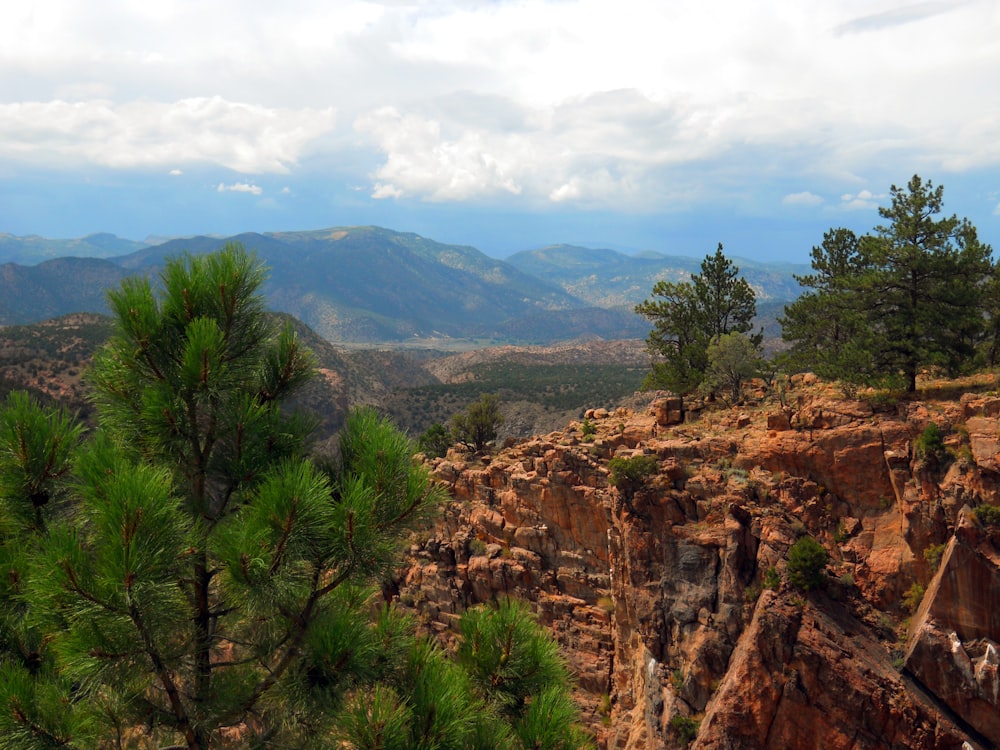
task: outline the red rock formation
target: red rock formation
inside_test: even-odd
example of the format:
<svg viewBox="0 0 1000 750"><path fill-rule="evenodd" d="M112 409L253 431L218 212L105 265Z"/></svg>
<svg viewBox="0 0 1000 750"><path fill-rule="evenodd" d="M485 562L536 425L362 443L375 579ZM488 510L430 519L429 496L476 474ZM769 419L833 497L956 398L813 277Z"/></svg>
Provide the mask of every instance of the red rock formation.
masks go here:
<svg viewBox="0 0 1000 750"><path fill-rule="evenodd" d="M795 406L728 413L703 409L696 420L672 426L663 402L638 413L593 411L596 439L586 443L578 426L512 445L483 460L454 454L433 464L436 474L455 498L428 537L411 547L412 563L397 582L401 601L418 609L428 626L445 636L464 607L505 594L528 599L562 644L579 682L578 696L601 747L628 750L678 747L681 730L699 726L697 748L937 748L984 747L977 733L992 737L991 725L965 716L985 704L957 700L919 663L939 658L942 642L931 635L911 641L906 666L921 684L901 674L904 599L933 575L925 550L950 539L963 503L981 503L996 482L984 438L990 427L972 422L968 446L959 427L965 419L997 419L1000 409L975 400L904 405L887 412L830 397L807 383L791 394ZM983 581L997 581L997 560L980 553L982 572L948 583L956 541L951 543L925 609L968 612L978 629L921 614L915 620L959 631L962 639L996 638L974 600L999 601ZM831 557L827 592L760 591L782 577L788 548L804 532L823 542ZM609 458L636 453L655 455L660 469L627 504L607 482ZM943 427L959 458L946 471L915 458L910 444L932 418ZM964 645L974 672L995 675L995 650Z"/></svg>
<svg viewBox="0 0 1000 750"><path fill-rule="evenodd" d="M969 513L962 513L957 534L952 537L941 559L940 568L925 593L920 607L913 618L905 665L916 679L991 743L1000 746L1000 680L998 652L1000 633L1000 571L997 564L997 552L987 535L980 531Z"/></svg>

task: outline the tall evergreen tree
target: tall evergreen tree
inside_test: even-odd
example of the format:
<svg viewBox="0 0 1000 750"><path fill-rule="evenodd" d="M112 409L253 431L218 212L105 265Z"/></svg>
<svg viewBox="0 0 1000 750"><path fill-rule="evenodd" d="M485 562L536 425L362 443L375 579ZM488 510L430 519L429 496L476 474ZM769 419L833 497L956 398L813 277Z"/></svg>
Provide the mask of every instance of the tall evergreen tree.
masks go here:
<svg viewBox="0 0 1000 750"><path fill-rule="evenodd" d="M965 218L936 218L943 208L943 189L914 175L905 188L891 187L891 205L878 211L887 222L855 242L845 230L834 230L826 234L822 248L814 249L813 268L818 272L801 280L815 290L786 308L782 335L792 342L790 362L829 376L870 382L897 377L911 393L916 389L916 377L923 368L939 368L952 375L971 365L986 332L985 292L992 269L990 247L980 242L974 227Z"/></svg>
<svg viewBox="0 0 1000 750"><path fill-rule="evenodd" d="M877 355L883 366L901 374L909 391L915 391L917 374L923 367L938 366L953 375L973 359L976 343L983 330L983 287L990 270L991 248L979 242L975 229L968 221L954 216L935 219L942 209L943 186L936 187L915 175L905 189L891 186L891 207L879 209L879 215L889 223L875 227L875 235L867 245L873 270L862 276L859 290L870 322L877 323L882 346Z"/></svg>
<svg viewBox="0 0 1000 750"><path fill-rule="evenodd" d="M664 387L682 396L694 391L702 381L708 364L707 349L713 338L730 333L751 334L756 313L756 299L754 291L747 281L739 276L739 270L724 254L721 242L713 255L706 256L701 265L701 273L692 275L690 282L657 281L653 288L653 297L635 306L635 311L652 321L654 327L647 338L647 349L653 357L652 368L645 384L650 387ZM760 345L762 337L760 333L747 336L755 347Z"/></svg>
<svg viewBox="0 0 1000 750"><path fill-rule="evenodd" d="M837 227L825 233L822 244L813 248L811 253L813 274L795 277L808 291L784 309L784 317L778 320L782 326L782 337L792 345L778 357L783 367L790 370L809 369L822 377L857 382L875 376L872 352L875 348L871 339L875 332L867 323L855 288L861 275L868 270L870 262L862 250L861 241L852 230Z"/></svg>
<svg viewBox="0 0 1000 750"><path fill-rule="evenodd" d="M710 339L732 333L750 334L753 328L753 321L756 314L756 295L747 281L739 275L739 269L723 254L723 246L720 242L714 255L706 256L701 265L701 272L691 277L695 298L698 302L704 332ZM748 336L755 346L759 346L763 337L759 333Z"/></svg>

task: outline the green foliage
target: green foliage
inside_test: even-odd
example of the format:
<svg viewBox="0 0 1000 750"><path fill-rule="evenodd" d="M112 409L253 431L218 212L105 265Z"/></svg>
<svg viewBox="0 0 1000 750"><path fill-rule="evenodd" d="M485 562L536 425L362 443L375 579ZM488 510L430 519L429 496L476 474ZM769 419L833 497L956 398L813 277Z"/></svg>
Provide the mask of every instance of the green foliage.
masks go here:
<svg viewBox="0 0 1000 750"><path fill-rule="evenodd" d="M974 511L976 518L983 524L987 526L1000 527L1000 506L986 505L979 505Z"/></svg>
<svg viewBox="0 0 1000 750"><path fill-rule="evenodd" d="M743 384L748 380L756 376L761 369L762 361L758 348L750 339L741 333L733 332L712 338L706 350L707 366L702 387L710 391L727 390L732 403L736 403L741 400Z"/></svg>
<svg viewBox="0 0 1000 750"><path fill-rule="evenodd" d="M0 529L11 527L24 530L43 530L48 513L44 512L62 504L66 494L66 479L71 466L72 456L83 430L64 409L48 411L43 409L23 392L11 392L7 397L0 414Z"/></svg>
<svg viewBox="0 0 1000 750"><path fill-rule="evenodd" d="M950 456L945 446L940 428L934 422L930 422L915 441L914 448L916 456L936 468L943 468L950 460Z"/></svg>
<svg viewBox="0 0 1000 750"><path fill-rule="evenodd" d="M435 422L418 438L417 449L422 453L429 458L443 457L452 444L451 435L447 428L439 422Z"/></svg>
<svg viewBox="0 0 1000 750"><path fill-rule="evenodd" d="M871 384L899 381L909 392L915 391L917 373L926 368L938 368L952 375L970 367L985 339L994 355L999 350L992 332L998 331L995 304L983 296L992 283L991 247L979 242L975 228L966 220L953 217L934 219L942 210L943 190L915 175L905 188L891 187L891 206L878 211L887 222L859 240L847 230L831 230L813 253L814 274L800 279L800 283L813 290L786 309L782 336L793 344L786 360L791 368L812 369L822 375Z"/></svg>
<svg viewBox="0 0 1000 750"><path fill-rule="evenodd" d="M510 723L522 749L545 748L552 750L576 750L590 745L576 722L577 713L568 695L569 675L555 641L537 625L524 604L514 599L502 599L493 607L481 606L468 609L459 623L461 637L457 651L457 661L467 673L476 692L499 717Z"/></svg>
<svg viewBox="0 0 1000 750"><path fill-rule="evenodd" d="M656 474L659 468L657 459L654 455L638 454L630 457L615 456L608 462L609 476L609 484L619 490L627 506L634 511L632 503L637 492L645 485L648 478Z"/></svg>
<svg viewBox="0 0 1000 750"><path fill-rule="evenodd" d="M447 425L451 416L478 400L482 393L496 393L502 402L527 401L547 412L577 412L585 408L614 405L641 388L646 368L627 364L557 364L506 361L479 364L469 368L469 379L453 383L436 383L396 390L385 406L396 423L413 434L420 434L437 420Z"/></svg>
<svg viewBox="0 0 1000 750"><path fill-rule="evenodd" d="M580 428L582 440L586 442L592 441L596 433L596 427L590 419L585 418L581 424L581 428Z"/></svg>
<svg viewBox="0 0 1000 750"><path fill-rule="evenodd" d="M931 567L932 570L936 571L940 564L944 552L947 546L947 543L939 543L941 544L930 545L924 550L923 555Z"/></svg>
<svg viewBox="0 0 1000 750"><path fill-rule="evenodd" d="M916 611L922 601L925 591L925 586L915 581L903 596L903 605L911 613Z"/></svg>
<svg viewBox="0 0 1000 750"><path fill-rule="evenodd" d="M691 276L691 281L678 283L659 281L653 286L653 296L635 307L636 312L652 321L653 329L647 338L647 348L654 359L651 372L644 384L648 387L662 387L683 395L693 392L703 381L708 364L708 346L713 339L731 333L750 334L756 310L755 294L746 280L738 277L739 270L723 255L721 242L714 255L706 257L701 265L701 272ZM761 336L757 334L748 338L755 348L760 345Z"/></svg>
<svg viewBox="0 0 1000 750"><path fill-rule="evenodd" d="M806 535L798 539L789 549L787 570L789 582L794 586L806 591L822 586L824 579L824 570L829 558L827 551L820 543L810 536Z"/></svg>
<svg viewBox="0 0 1000 750"><path fill-rule="evenodd" d="M638 484L644 482L646 478L657 473L658 469L658 463L655 456L644 454L639 454L628 457L616 456L609 461L608 466L610 473L609 482L612 486L620 488L624 486Z"/></svg>
<svg viewBox="0 0 1000 750"><path fill-rule="evenodd" d="M762 584L763 588L774 590L780 588L781 582L780 576L775 567L771 566L765 571L765 573Z"/></svg>
<svg viewBox="0 0 1000 750"><path fill-rule="evenodd" d="M809 291L785 308L785 316L781 320L783 338L791 343L791 347L778 358L782 366L791 372L808 369L825 378L845 380L849 384L873 375L867 341L868 333L858 300L849 290L849 281L864 271L867 262L862 253L858 237L851 230L840 228L825 232L822 244L811 249L813 274L795 278Z"/></svg>
<svg viewBox="0 0 1000 750"><path fill-rule="evenodd" d="M570 699L568 674L552 638L537 624L523 603L502 600L496 606L471 608L461 618L457 656L454 660L430 640L412 637L410 625L389 627L387 649L383 638L377 639L382 651L397 655L385 661L394 668L385 671L376 687L353 690L339 712L334 735L343 747L375 750L383 748L481 750L530 750L544 747L553 750L578 750L592 745L578 724L578 710ZM398 616L388 616L387 622L400 622Z"/></svg>
<svg viewBox="0 0 1000 750"><path fill-rule="evenodd" d="M487 444L496 438L498 429L504 420L503 416L500 410L499 397L495 394L485 393L463 413L457 414L452 417L451 428L451 434L454 441L463 445L469 449L478 452L484 450Z"/></svg>
<svg viewBox="0 0 1000 750"><path fill-rule="evenodd" d="M669 723L677 736L678 741L682 747L687 747L696 739L700 726L700 721L692 717L676 714L671 719Z"/></svg>
<svg viewBox="0 0 1000 750"><path fill-rule="evenodd" d="M367 691L401 673L415 637L388 616L373 622L370 586L393 568L401 538L444 498L423 469L413 465L410 441L372 410L352 411L341 434L338 455L318 466L306 455L310 422L281 407L312 372L312 358L289 329L277 330L261 306L262 269L239 246L214 255L168 261L158 294L147 281L129 280L109 296L116 317L114 333L90 373L100 428L81 449L80 430L64 412L49 412L15 394L0 409L0 485L3 495L0 560L7 572L0 581L0 748L126 746L140 726L150 746L219 747L222 728L244 724L245 740L294 747L335 747L336 718L354 690ZM398 723L387 696L379 704L389 726Z"/></svg>

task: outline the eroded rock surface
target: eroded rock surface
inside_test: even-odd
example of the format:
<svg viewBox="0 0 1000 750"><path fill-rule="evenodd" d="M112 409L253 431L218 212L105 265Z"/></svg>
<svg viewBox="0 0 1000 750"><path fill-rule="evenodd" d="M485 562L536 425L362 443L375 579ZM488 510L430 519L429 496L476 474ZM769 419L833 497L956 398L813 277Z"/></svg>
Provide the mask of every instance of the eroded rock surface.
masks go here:
<svg viewBox="0 0 1000 750"><path fill-rule="evenodd" d="M433 463L433 471L455 498L431 532L411 547L411 562L397 581L399 600L417 610L427 625L447 639L457 617L467 606L509 594L529 600L563 646L578 681L578 699L601 747L619 750L674 748L693 735L697 748L984 748L997 741L997 621L1000 598L996 535L960 509L997 502L1000 456L987 437L1000 434L1000 400L968 395L959 401L905 402L877 408L840 398L820 385L799 382L784 402L731 411L697 408L678 424L676 403L654 402L644 409L590 412L598 433L588 443L577 423L549 435L521 441L483 457L452 454ZM831 555L823 591L800 592L785 583L788 548L804 533L817 538ZM655 455L658 469L627 501L608 481L608 462L613 456ZM932 420L945 433L950 455L933 461L914 452L914 441ZM927 590L907 638L907 619L923 588Z"/></svg>

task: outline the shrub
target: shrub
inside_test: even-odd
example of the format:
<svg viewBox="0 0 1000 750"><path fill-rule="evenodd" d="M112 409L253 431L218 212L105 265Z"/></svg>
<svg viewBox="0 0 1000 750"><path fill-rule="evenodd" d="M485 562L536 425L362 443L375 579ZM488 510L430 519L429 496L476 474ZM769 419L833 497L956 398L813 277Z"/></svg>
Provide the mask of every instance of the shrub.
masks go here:
<svg viewBox="0 0 1000 750"><path fill-rule="evenodd" d="M658 467L656 457L649 455L637 455L630 457L615 457L610 460L608 466L610 472L609 485L621 489L630 486L635 489L643 483L646 478L656 473Z"/></svg>
<svg viewBox="0 0 1000 750"><path fill-rule="evenodd" d="M935 422L930 422L915 442L914 449L916 457L923 460L933 467L942 469L949 462L950 456L945 447L941 431Z"/></svg>
<svg viewBox="0 0 1000 750"><path fill-rule="evenodd" d="M829 558L828 554L824 547L811 536L803 536L794 543L789 550L788 559L788 579L791 584L805 591L821 586L823 582L823 572Z"/></svg>
<svg viewBox="0 0 1000 750"><path fill-rule="evenodd" d="M775 590L779 588L781 583L781 579L776 569L772 566L766 570L762 584L763 588Z"/></svg>
<svg viewBox="0 0 1000 750"><path fill-rule="evenodd" d="M451 430L452 438L457 442L476 452L482 451L490 441L496 439L499 426L503 423L504 419L499 406L499 397L495 394L483 394L478 401L470 405L465 412L453 416L451 423Z"/></svg>
<svg viewBox="0 0 1000 750"><path fill-rule="evenodd" d="M596 427L590 419L585 418L580 426L582 439L586 442L593 440L596 433Z"/></svg>
<svg viewBox="0 0 1000 750"><path fill-rule="evenodd" d="M946 543L939 543L941 544L931 545L924 550L923 555L935 572L938 568L946 546Z"/></svg>
<svg viewBox="0 0 1000 750"><path fill-rule="evenodd" d="M448 430L440 423L434 423L418 438L417 447L419 451L429 458L434 458L443 457L452 443L451 436Z"/></svg>
<svg viewBox="0 0 1000 750"><path fill-rule="evenodd" d="M1000 526L1000 507L989 505L980 505L974 511L976 518L983 524L987 526Z"/></svg>
<svg viewBox="0 0 1000 750"><path fill-rule="evenodd" d="M634 513L633 500L636 494L644 485L648 477L656 473L658 468L658 461L654 456L641 454L630 457L624 457L616 456L609 461L609 484L619 490L626 506Z"/></svg>
<svg viewBox="0 0 1000 750"><path fill-rule="evenodd" d="M903 599L903 603L908 611L913 612L918 608L925 592L925 588L921 583L914 582L904 595Z"/></svg>
<svg viewBox="0 0 1000 750"><path fill-rule="evenodd" d="M696 738L700 727L700 721L692 717L680 715L676 715L671 718L669 723L672 729L676 732L678 740L683 747L688 747L692 741Z"/></svg>

